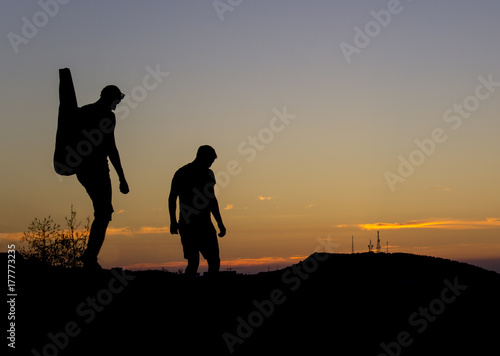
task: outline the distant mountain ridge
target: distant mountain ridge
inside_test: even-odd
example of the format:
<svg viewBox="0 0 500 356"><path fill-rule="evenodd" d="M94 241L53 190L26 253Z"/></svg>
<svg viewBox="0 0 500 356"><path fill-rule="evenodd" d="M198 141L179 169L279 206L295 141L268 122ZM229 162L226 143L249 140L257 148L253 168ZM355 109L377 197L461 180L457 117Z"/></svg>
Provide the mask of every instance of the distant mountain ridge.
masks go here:
<svg viewBox="0 0 500 356"><path fill-rule="evenodd" d="M27 355L47 354L70 355L154 354L163 353L192 355L197 352L215 352L219 354L252 355L296 354L306 349L308 354L373 355L480 355L498 351L497 340L500 329L500 275L475 266L439 258L398 253L327 254L315 253L297 264L281 270L250 275L226 275L217 280L202 278L188 282L180 275L158 271L135 272L116 270L90 275L80 270L61 270L19 261L17 316L17 346Z"/></svg>

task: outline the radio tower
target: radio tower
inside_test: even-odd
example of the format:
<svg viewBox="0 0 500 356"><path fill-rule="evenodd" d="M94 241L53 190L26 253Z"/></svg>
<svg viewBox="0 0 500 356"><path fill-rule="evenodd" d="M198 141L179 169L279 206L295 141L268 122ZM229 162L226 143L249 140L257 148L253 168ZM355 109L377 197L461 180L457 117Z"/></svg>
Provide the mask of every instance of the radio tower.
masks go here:
<svg viewBox="0 0 500 356"><path fill-rule="evenodd" d="M379 231L377 231L377 240L376 253L380 253L381 252L381 248L379 235Z"/></svg>

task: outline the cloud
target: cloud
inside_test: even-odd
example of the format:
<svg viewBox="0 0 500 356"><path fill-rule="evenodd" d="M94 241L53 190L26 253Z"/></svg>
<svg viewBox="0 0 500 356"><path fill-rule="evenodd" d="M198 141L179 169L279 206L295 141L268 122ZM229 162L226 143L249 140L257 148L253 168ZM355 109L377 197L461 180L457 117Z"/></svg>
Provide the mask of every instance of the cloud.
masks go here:
<svg viewBox="0 0 500 356"><path fill-rule="evenodd" d="M129 227L119 227L121 228L113 227L108 227L108 228L106 231L106 235L130 235L135 233L134 229L133 229Z"/></svg>
<svg viewBox="0 0 500 356"><path fill-rule="evenodd" d="M227 204L225 208L223 209L226 210L230 210L234 209L234 205L232 204Z"/></svg>
<svg viewBox="0 0 500 356"><path fill-rule="evenodd" d="M451 188L444 186L438 185L434 185L436 186L432 186L425 188L428 190L441 191L445 191L447 192L451 190Z"/></svg>
<svg viewBox="0 0 500 356"><path fill-rule="evenodd" d="M386 223L382 222L353 225L337 225L337 227L342 228L353 226L359 227L363 230L382 230L405 229L417 229L421 228L432 229L466 230L483 229L495 229L500 228L500 218L488 218L485 220L464 220L442 219L415 220L402 223Z"/></svg>
<svg viewBox="0 0 500 356"><path fill-rule="evenodd" d="M265 200L270 200L273 198L271 197L258 196L258 199L262 201Z"/></svg>
<svg viewBox="0 0 500 356"><path fill-rule="evenodd" d="M170 226L158 227L144 226L140 228L137 233L140 234L159 234L170 233Z"/></svg>
<svg viewBox="0 0 500 356"><path fill-rule="evenodd" d="M13 241L20 240L24 233L20 232L14 232L12 233L0 233L0 240Z"/></svg>
<svg viewBox="0 0 500 356"><path fill-rule="evenodd" d="M106 234L109 235L125 235L148 234L163 234L170 233L170 226L159 227L143 226L138 228L126 227L117 228L115 227L108 227Z"/></svg>

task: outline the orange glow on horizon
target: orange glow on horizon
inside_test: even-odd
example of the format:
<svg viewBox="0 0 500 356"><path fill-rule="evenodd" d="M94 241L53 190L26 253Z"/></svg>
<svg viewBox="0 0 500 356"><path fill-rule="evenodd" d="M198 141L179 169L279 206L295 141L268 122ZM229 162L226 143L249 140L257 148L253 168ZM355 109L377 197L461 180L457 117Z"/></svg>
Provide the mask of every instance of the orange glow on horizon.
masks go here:
<svg viewBox="0 0 500 356"><path fill-rule="evenodd" d="M304 260L310 256L291 256L287 257L273 257L251 258L240 258L229 260L225 260L221 261L221 270L257 267L274 266L279 265L286 266L298 263L299 261ZM152 263L140 263L124 266L123 267L124 269L133 270L138 270L159 269L164 268L169 269L181 269L185 268L187 261L174 261L176 262ZM206 267L207 265L206 261L202 260L200 263L200 267Z"/></svg>
<svg viewBox="0 0 500 356"><path fill-rule="evenodd" d="M146 234L170 234L170 227L168 226L161 227L143 226L139 228L132 228L127 226L119 228L113 227L108 227L106 234L109 235L125 235Z"/></svg>
<svg viewBox="0 0 500 356"><path fill-rule="evenodd" d="M354 225L364 230L382 230L405 229L416 229L420 228L435 229L468 230L479 229L493 229L500 228L500 218L488 218L485 220L439 220L441 219L418 220L402 223L382 223L384 222L360 224ZM338 225L338 227L346 227L349 225Z"/></svg>

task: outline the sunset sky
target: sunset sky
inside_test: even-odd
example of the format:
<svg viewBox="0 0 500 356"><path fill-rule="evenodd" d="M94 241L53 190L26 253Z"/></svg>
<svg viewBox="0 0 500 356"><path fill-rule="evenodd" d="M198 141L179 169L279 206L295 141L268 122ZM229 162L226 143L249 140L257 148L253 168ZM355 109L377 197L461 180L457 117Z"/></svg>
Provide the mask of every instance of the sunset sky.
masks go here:
<svg viewBox="0 0 500 356"><path fill-rule="evenodd" d="M0 215L0 251L7 251L7 243L17 242L33 218L50 216L62 224L72 204L82 220L93 215L92 203L75 176L61 177L55 173L52 165L58 106L58 68L71 68L79 106L96 101L103 86L115 84L127 95L115 112L117 117L116 140L131 193L120 195L116 173L112 170L114 215L99 259L102 267L165 268L172 271L185 267L179 237L170 235L167 202L172 176L179 167L193 160L199 145L213 145L219 157L212 166L217 178L218 198L228 234L220 242L222 268L234 268L245 273L285 267L317 251L350 253L352 235L356 252L367 251L370 239L375 246L378 230L384 250L415 253L466 261L500 271L500 22L500 2L496 0L391 1L313 0L226 0L171 1L22 0L5 2L0 15L1 47Z"/></svg>

